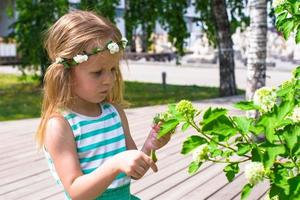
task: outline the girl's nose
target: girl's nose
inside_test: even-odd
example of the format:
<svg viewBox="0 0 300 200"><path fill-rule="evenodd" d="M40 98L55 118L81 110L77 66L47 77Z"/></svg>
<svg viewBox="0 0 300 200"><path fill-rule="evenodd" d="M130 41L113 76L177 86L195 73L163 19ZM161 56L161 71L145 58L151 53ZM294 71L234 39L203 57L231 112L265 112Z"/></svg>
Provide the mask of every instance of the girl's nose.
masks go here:
<svg viewBox="0 0 300 200"><path fill-rule="evenodd" d="M103 84L107 84L108 85L113 83L114 79L114 74L110 71L106 71L108 72L105 72L103 79Z"/></svg>

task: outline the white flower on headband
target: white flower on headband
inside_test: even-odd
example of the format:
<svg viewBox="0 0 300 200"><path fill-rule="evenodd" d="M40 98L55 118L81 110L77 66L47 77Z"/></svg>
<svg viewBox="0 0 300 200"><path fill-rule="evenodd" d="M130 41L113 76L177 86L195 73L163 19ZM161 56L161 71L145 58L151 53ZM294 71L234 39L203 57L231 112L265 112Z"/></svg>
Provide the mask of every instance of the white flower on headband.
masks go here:
<svg viewBox="0 0 300 200"><path fill-rule="evenodd" d="M63 62L65 60L63 58L59 57L56 58L54 63L57 64L59 64Z"/></svg>
<svg viewBox="0 0 300 200"><path fill-rule="evenodd" d="M124 37L122 37L121 41L123 49L125 49L128 42L128 40Z"/></svg>
<svg viewBox="0 0 300 200"><path fill-rule="evenodd" d="M73 57L74 61L79 64L80 63L81 63L88 60L88 56L86 55L75 55L77 56Z"/></svg>
<svg viewBox="0 0 300 200"><path fill-rule="evenodd" d="M112 42L108 44L107 47L109 50L111 54L113 54L119 52L119 47L117 43L113 42Z"/></svg>

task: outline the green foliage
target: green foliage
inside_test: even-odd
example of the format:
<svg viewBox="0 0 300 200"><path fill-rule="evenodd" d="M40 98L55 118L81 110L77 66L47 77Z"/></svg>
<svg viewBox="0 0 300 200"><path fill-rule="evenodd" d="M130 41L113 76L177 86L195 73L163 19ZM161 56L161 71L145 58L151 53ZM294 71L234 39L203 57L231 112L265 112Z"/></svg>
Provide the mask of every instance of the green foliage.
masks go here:
<svg viewBox="0 0 300 200"><path fill-rule="evenodd" d="M126 3L126 9L124 17L125 21L126 32L126 36L129 40L129 43L132 38L134 33L135 35L137 27L141 26L143 32L144 30L145 32L146 38L148 46L149 46L151 42L150 39L151 33L154 31L156 22L158 20L159 16L161 13L162 2L161 1L153 0L127 0ZM151 14L149 14L149 10L151 10Z"/></svg>
<svg viewBox="0 0 300 200"><path fill-rule="evenodd" d="M182 147L181 153L184 154L184 155L189 153L199 146L207 142L205 139L200 136L196 135L193 135L189 137L184 141L183 149Z"/></svg>
<svg viewBox="0 0 300 200"><path fill-rule="evenodd" d="M120 1L118 0L81 0L79 8L82 10L92 10L96 12L98 14L107 18L112 22L115 23L116 7L119 5Z"/></svg>
<svg viewBox="0 0 300 200"><path fill-rule="evenodd" d="M233 181L234 178L237 173L239 173L239 167L238 163L231 163L227 165L223 170L224 171L227 178L229 182Z"/></svg>
<svg viewBox="0 0 300 200"><path fill-rule="evenodd" d="M177 50L181 56L184 52L184 41L189 35L184 18L184 14L185 14L188 6L186 0L167 0L163 1L155 0L128 0L128 3L124 18L126 22L126 32L127 38L131 39L137 28L141 25L142 31L145 31L148 47L151 43L150 39L151 33L154 31L157 20L162 25L163 29L167 31L169 36L169 40L174 46ZM151 14L148 13L151 9Z"/></svg>
<svg viewBox="0 0 300 200"><path fill-rule="evenodd" d="M169 40L174 46L176 48L179 55L183 55L184 53L184 40L190 36L186 26L186 22L184 18L184 15L187 11L188 5L186 0L165 0L160 11L161 11L161 16L159 19L159 21L162 25L165 30L167 30L169 36Z"/></svg>
<svg viewBox="0 0 300 200"><path fill-rule="evenodd" d="M195 1L195 5L196 9L200 16L195 20L198 21L201 25L201 27L205 32L211 44L216 45L216 38L217 32L215 26L215 21L213 15L212 6L212 0L197 0L199 1ZM238 0L226 0L226 5L228 12L230 23L230 28L231 34L235 33L236 29L240 26L242 31L250 24L250 20L249 16L246 16L244 11L246 7L246 2L243 0L242 1Z"/></svg>
<svg viewBox="0 0 300 200"><path fill-rule="evenodd" d="M250 194L253 187L251 184L247 184L243 187L241 197L241 200L243 200L247 199L247 198Z"/></svg>
<svg viewBox="0 0 300 200"><path fill-rule="evenodd" d="M295 31L295 39L296 43L300 43L300 2L295 0L285 0L284 2L278 5L277 4L275 8L276 22L276 26L279 31L282 32L285 39L288 39L291 33Z"/></svg>
<svg viewBox="0 0 300 200"><path fill-rule="evenodd" d="M242 188L241 198L246 199L255 185L264 179L270 180L270 197L277 196L281 200L299 198L300 188L299 180L300 176L300 112L299 102L300 91L299 87L300 77L300 66L294 70L293 77L288 81L279 86L275 91L276 102L271 109L266 112L262 112L260 106L251 101L247 102L240 102L235 106L241 110L256 110L261 111L257 118L251 118L244 116L229 116L226 109L222 108L208 108L202 116L189 114L185 113L194 113L198 110L192 106L191 103L185 100L180 101L176 106L170 106L168 112L171 120L161 126L159 133L160 136L168 134L171 128L173 129L182 124L188 124L198 132L198 135L193 135L187 138L183 143L181 153L185 155L192 153L193 159L189 166L188 170L190 174L196 173L204 162L210 161L218 163L227 163L223 170L228 180L233 181L235 176L240 172L239 164L247 161L251 163L246 164L245 173L248 183ZM272 93L264 93L256 92L257 98L269 98L268 95L274 97ZM265 140L256 141L253 135L263 135Z"/></svg>
<svg viewBox="0 0 300 200"><path fill-rule="evenodd" d="M38 70L40 66L43 68L48 64L47 57L46 53L43 47L43 35L50 25L56 21L57 19L68 11L68 0L57 0L49 1L43 0L39 1L25 0L16 0L16 11L17 19L11 26L13 31L7 36L16 40L17 46L17 50L18 54L21 59L21 69L32 66L36 70Z"/></svg>
<svg viewBox="0 0 300 200"><path fill-rule="evenodd" d="M190 163L188 169L189 174L194 174L198 171L202 164L201 162L194 162L194 161Z"/></svg>

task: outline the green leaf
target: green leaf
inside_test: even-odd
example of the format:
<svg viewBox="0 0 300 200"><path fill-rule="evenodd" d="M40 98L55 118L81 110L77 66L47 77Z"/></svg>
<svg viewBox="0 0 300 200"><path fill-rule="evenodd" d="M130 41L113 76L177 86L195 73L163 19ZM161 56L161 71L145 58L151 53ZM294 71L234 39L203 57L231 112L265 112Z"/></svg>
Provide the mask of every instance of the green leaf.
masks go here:
<svg viewBox="0 0 300 200"><path fill-rule="evenodd" d="M272 117L264 116L262 120L259 124L263 124L265 128L265 135L267 140L271 143L273 143L274 142L276 137L275 132L275 127L277 123L276 119L275 119Z"/></svg>
<svg viewBox="0 0 300 200"><path fill-rule="evenodd" d="M204 132L210 134L217 134L221 136L230 136L236 133L237 131L233 125L231 121L227 116L223 115L221 116L220 116L215 120L207 124L203 125L202 130Z"/></svg>
<svg viewBox="0 0 300 200"><path fill-rule="evenodd" d="M163 136L169 133L175 129L179 123L177 119L172 119L170 120L169 120L163 123L160 128L158 135L158 139Z"/></svg>
<svg viewBox="0 0 300 200"><path fill-rule="evenodd" d="M241 200L243 200L247 199L247 198L250 194L253 188L253 186L252 185L248 183L249 184L244 185L244 186L241 193Z"/></svg>
<svg viewBox="0 0 300 200"><path fill-rule="evenodd" d="M192 162L191 162L188 168L188 171L190 175L192 175L196 173L201 166L202 164L202 162L198 162L200 163L194 161Z"/></svg>
<svg viewBox="0 0 300 200"><path fill-rule="evenodd" d="M181 153L185 155L186 154L187 154L192 151L199 146L207 142L206 139L203 138L197 135L193 135L189 137L184 141L182 148Z"/></svg>
<svg viewBox="0 0 300 200"><path fill-rule="evenodd" d="M155 162L158 160L156 154L155 150L151 150L150 155L151 159Z"/></svg>
<svg viewBox="0 0 300 200"><path fill-rule="evenodd" d="M168 111L174 116L177 114L176 109L176 104L168 104Z"/></svg>
<svg viewBox="0 0 300 200"><path fill-rule="evenodd" d="M284 101L279 105L277 110L276 111L276 116L278 121L282 121L290 112L293 108L293 102L289 100L290 101Z"/></svg>
<svg viewBox="0 0 300 200"><path fill-rule="evenodd" d="M234 107L238 109L247 111L250 110L255 110L259 109L259 107L255 105L254 105L253 101L243 101L239 102L235 104L234 103Z"/></svg>
<svg viewBox="0 0 300 200"><path fill-rule="evenodd" d="M288 182L290 186L290 194L292 198L290 199L300 199L300 175L297 176L289 179Z"/></svg>
<svg viewBox="0 0 300 200"><path fill-rule="evenodd" d="M274 162L275 161L277 156L281 154L284 154L285 152L285 147L283 146L273 146L275 147L270 147L266 148L266 152L264 154L263 159L263 163L265 168L269 168L273 166Z"/></svg>
<svg viewBox="0 0 300 200"><path fill-rule="evenodd" d="M227 114L227 109L221 108L217 108L213 109L209 108L204 114L202 123L205 124L207 124L218 118L223 115Z"/></svg>
<svg viewBox="0 0 300 200"><path fill-rule="evenodd" d="M235 116L237 117L233 117L233 121L236 123L237 127L243 135L248 133L249 132L249 128L252 122L252 119L250 119L244 116Z"/></svg>
<svg viewBox="0 0 300 200"><path fill-rule="evenodd" d="M189 128L190 124L187 122L185 122L182 126L181 132L182 131L183 132L187 130Z"/></svg>
<svg viewBox="0 0 300 200"><path fill-rule="evenodd" d="M250 145L246 143L238 143L237 145L238 149L237 154L240 156L244 155L251 150L251 145Z"/></svg>
<svg viewBox="0 0 300 200"><path fill-rule="evenodd" d="M275 13L278 14L284 11L285 10L283 5L279 5L279 6L275 8Z"/></svg>
<svg viewBox="0 0 300 200"><path fill-rule="evenodd" d="M300 135L300 127L298 126L291 126L291 125L286 127L285 128L282 134L286 143L288 148L289 148L291 154L292 152L293 154L293 150L297 143L299 144L298 138L297 140L299 133Z"/></svg>
<svg viewBox="0 0 300 200"><path fill-rule="evenodd" d="M271 184L270 193L269 191L269 196L270 198L274 197L278 195L279 199L280 200L285 200L289 199L287 195L286 196L287 190L286 188L288 187L283 187L277 184Z"/></svg>
<svg viewBox="0 0 300 200"><path fill-rule="evenodd" d="M288 13L287 11L281 13L276 17L276 21L281 21L285 19L287 17Z"/></svg>
<svg viewBox="0 0 300 200"><path fill-rule="evenodd" d="M261 126L255 125L257 126L252 125L249 127L249 131L255 134L255 135L259 135L263 133L264 131L265 130L263 126Z"/></svg>
<svg viewBox="0 0 300 200"><path fill-rule="evenodd" d="M228 165L222 170L224 171L227 178L230 183L234 178L235 176L239 171L239 165L236 163L232 163Z"/></svg>
<svg viewBox="0 0 300 200"><path fill-rule="evenodd" d="M296 44L300 43L300 28L298 25L298 31L297 29L295 40Z"/></svg>
<svg viewBox="0 0 300 200"><path fill-rule="evenodd" d="M258 148L253 148L251 152L252 157L252 161L255 162L261 162L263 160L263 156L261 152L260 152Z"/></svg>
<svg viewBox="0 0 300 200"><path fill-rule="evenodd" d="M219 149L215 149L210 151L211 155L210 157L214 158L218 156L221 156L223 152L221 152L223 151Z"/></svg>
<svg viewBox="0 0 300 200"><path fill-rule="evenodd" d="M282 97L291 93L293 89L294 85L293 87L293 84L287 84L289 85L285 85L283 88L282 86L278 89L276 93L278 94L276 95Z"/></svg>
<svg viewBox="0 0 300 200"><path fill-rule="evenodd" d="M283 25L282 24L283 30L282 29L284 37L286 40L287 40L290 34L293 30L294 26L294 20L292 18L288 18L282 21Z"/></svg>

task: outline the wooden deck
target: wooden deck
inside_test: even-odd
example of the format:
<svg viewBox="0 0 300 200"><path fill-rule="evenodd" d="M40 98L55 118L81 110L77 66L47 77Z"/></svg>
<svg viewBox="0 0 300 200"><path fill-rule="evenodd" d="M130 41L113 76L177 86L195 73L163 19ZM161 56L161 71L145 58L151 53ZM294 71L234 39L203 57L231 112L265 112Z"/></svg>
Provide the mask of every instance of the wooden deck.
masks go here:
<svg viewBox="0 0 300 200"><path fill-rule="evenodd" d="M242 172L237 176L233 182L228 183L226 178L222 170L223 166L210 163L204 164L199 172L193 176L189 176L187 172L187 168L191 160L191 156L184 156L180 154L181 144L188 134L192 134L193 130L189 130L188 133L179 133L174 136L168 145L157 152L159 172L154 173L150 170L143 178L137 181L132 181L131 191L144 200L150 199L165 200L181 199L194 200L208 199L211 200L235 200L240 199L240 192L243 186L246 181ZM37 200L41 199L54 200L58 200L63 199L62 189L57 186L48 169L46 161L43 156L42 152L37 152L33 139L34 133L38 125L39 119L24 120L5 122L0 122L0 135L1 139L0 154L0 200ZM154 114L165 110L167 106L156 106L131 109L126 110L127 115L133 137L139 147L141 147L150 129L150 125ZM237 99L221 99L212 101L203 101L195 104L200 108L205 108L212 105L217 106L228 106ZM251 192L250 200L262 199L268 187L268 183L261 183ZM238 114L237 111L231 110L231 113Z"/></svg>

